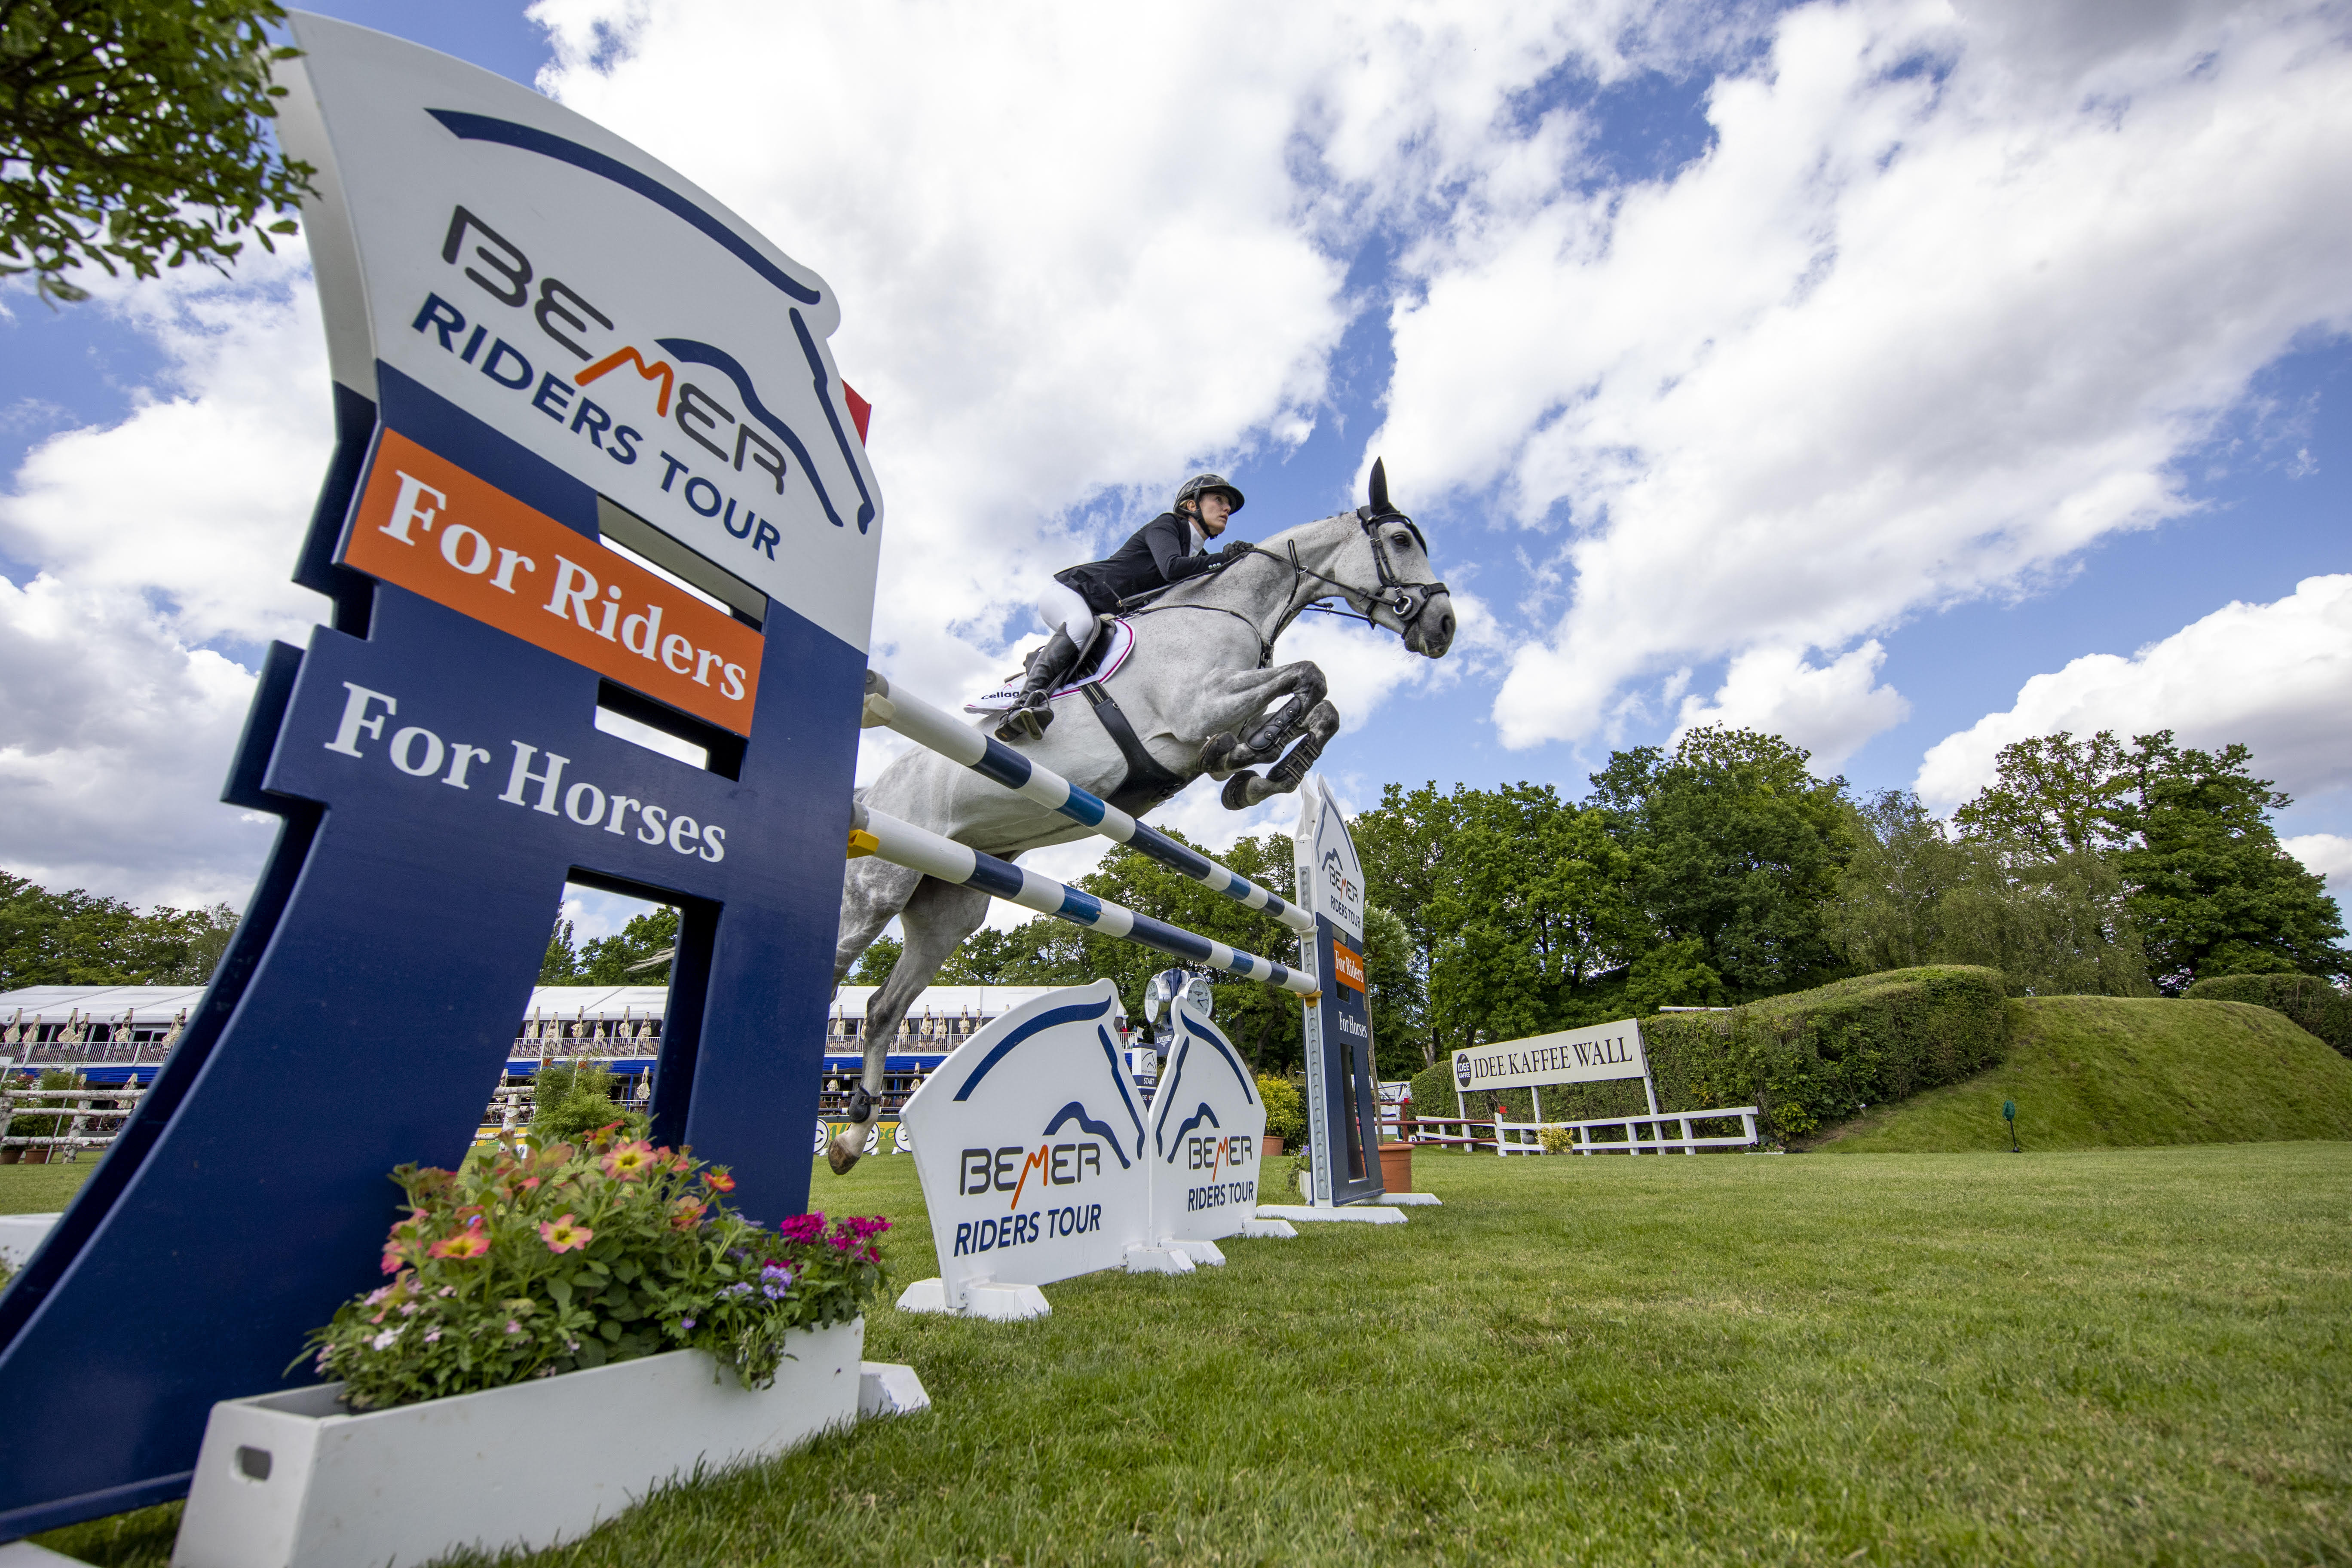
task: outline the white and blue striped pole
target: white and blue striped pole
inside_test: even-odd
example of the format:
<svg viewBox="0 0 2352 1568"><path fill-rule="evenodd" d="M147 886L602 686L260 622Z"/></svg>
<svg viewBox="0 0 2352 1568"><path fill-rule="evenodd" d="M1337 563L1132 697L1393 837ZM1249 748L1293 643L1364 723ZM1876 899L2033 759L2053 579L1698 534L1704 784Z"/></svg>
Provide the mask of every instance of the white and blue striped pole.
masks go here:
<svg viewBox="0 0 2352 1568"><path fill-rule="evenodd" d="M1315 980L1285 966L1127 909L876 810L855 805L848 856L870 855L950 883L978 888L990 895L1110 936L1125 938L1189 962L1274 985L1311 1000L1319 994Z"/></svg>
<svg viewBox="0 0 2352 1568"><path fill-rule="evenodd" d="M912 695L893 691L886 678L871 670L867 673L864 727L884 726L1098 834L1134 849L1160 865L1252 909L1265 912L1296 932L1311 933L1314 921L1307 912L1158 831L949 713Z"/></svg>

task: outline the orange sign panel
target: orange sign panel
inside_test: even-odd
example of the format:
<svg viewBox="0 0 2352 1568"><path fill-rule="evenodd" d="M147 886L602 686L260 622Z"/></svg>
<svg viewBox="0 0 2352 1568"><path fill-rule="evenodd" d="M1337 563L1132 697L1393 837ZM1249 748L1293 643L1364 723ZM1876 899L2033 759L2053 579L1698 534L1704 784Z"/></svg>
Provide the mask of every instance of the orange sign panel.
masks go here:
<svg viewBox="0 0 2352 1568"><path fill-rule="evenodd" d="M738 734L750 733L762 647L761 635L695 596L389 429L382 437L341 560L347 565L414 592Z"/></svg>
<svg viewBox="0 0 2352 1568"><path fill-rule="evenodd" d="M1339 984L1362 992L1367 989L1361 956L1336 940L1333 943L1334 977Z"/></svg>

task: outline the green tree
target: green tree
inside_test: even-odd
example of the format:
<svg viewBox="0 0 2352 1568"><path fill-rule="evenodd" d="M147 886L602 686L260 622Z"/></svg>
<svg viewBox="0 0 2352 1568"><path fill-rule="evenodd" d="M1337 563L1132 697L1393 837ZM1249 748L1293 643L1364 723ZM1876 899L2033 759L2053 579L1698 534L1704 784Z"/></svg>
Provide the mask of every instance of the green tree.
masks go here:
<svg viewBox="0 0 2352 1568"><path fill-rule="evenodd" d="M885 935L877 937L863 952L848 976L848 983L864 985L878 985L884 983L903 952L903 943L900 939Z"/></svg>
<svg viewBox="0 0 2352 1568"><path fill-rule="evenodd" d="M2128 754L2112 731L2102 731L2080 742L2063 731L2011 743L1996 756L1996 781L1955 813L1954 824L1965 837L1989 843L2011 857L2052 861L2067 855L2113 851L2128 841Z"/></svg>
<svg viewBox="0 0 2352 1568"><path fill-rule="evenodd" d="M271 85L271 65L299 52L271 45L265 27L287 14L269 0L7 0L0 5L0 274L31 272L44 298L72 300L88 293L64 275L92 260L113 276L121 266L143 278L194 259L220 268L238 255L250 227L268 247L271 235L295 232L292 217L256 226L262 215L291 213L315 170L274 152L266 129L285 89Z"/></svg>
<svg viewBox="0 0 2352 1568"><path fill-rule="evenodd" d="M677 946L680 912L673 906L661 906L647 913L633 917L619 934L592 940L581 947L575 984L625 985L667 985L672 969L667 956Z"/></svg>
<svg viewBox="0 0 2352 1568"><path fill-rule="evenodd" d="M224 903L208 909L181 909L159 905L143 914L121 900L92 895L80 889L55 894L26 879L0 871L0 989L39 984L200 984L207 982L237 923L236 912Z"/></svg>
<svg viewBox="0 0 2352 1568"><path fill-rule="evenodd" d="M2128 765L2132 796L2121 817L2137 837L2116 858L2157 983L2167 994L2177 994L2199 979L2228 974L2301 972L2337 981L2352 971L2340 910L2323 882L2279 845L2269 815L2293 803L2269 781L2252 776L2249 749L2233 743L2213 752L2178 747L2169 731L2136 738Z"/></svg>
<svg viewBox="0 0 2352 1568"><path fill-rule="evenodd" d="M1411 966L1425 990L1442 932L1434 918L1434 895L1447 874L1446 850L1475 791L1458 784L1449 793L1440 793L1433 781L1408 792L1393 783L1384 786L1380 805L1362 813L1349 825L1366 876L1368 893L1395 912L1405 925L1412 945Z"/></svg>
<svg viewBox="0 0 2352 1568"><path fill-rule="evenodd" d="M1482 1040L1522 1037L1605 1018L1619 989L1595 986L1647 944L1647 933L1632 892L1633 861L1611 834L1603 813L1562 802L1553 786L1523 783L1496 791L1458 791L1450 803L1456 825L1444 846L1427 915L1439 934L1430 970L1431 1051L1426 1058Z"/></svg>
<svg viewBox="0 0 2352 1568"><path fill-rule="evenodd" d="M550 942L545 953L537 984L542 986L556 986L578 984L578 957L574 945L574 922L559 915L554 922Z"/></svg>
<svg viewBox="0 0 2352 1568"><path fill-rule="evenodd" d="M1821 780L1809 772L1810 753L1774 735L1712 726L1685 733L1670 756L1654 746L1613 753L1606 769L1591 776L1595 791L1589 803L1632 857L1633 894L1650 931L1642 951L1660 942L1696 939L1704 949L1704 963L1735 998L1745 999L1808 987L1839 977L1847 967L1827 928L1827 916L1850 846L1842 776Z"/></svg>
<svg viewBox="0 0 2352 1568"><path fill-rule="evenodd" d="M1831 921L1836 940L1854 966L1866 972L1933 963L1980 964L2002 970L2014 991L2037 994L2150 995L2143 953L2116 858L2094 848L2064 847L2095 840L2055 833L1991 835L1992 813L1975 813L1976 836L1954 836L1908 792L1888 790L1853 808L1853 851L1842 874Z"/></svg>
<svg viewBox="0 0 2352 1568"><path fill-rule="evenodd" d="M1423 986L1412 963L1414 950L1412 934L1398 913L1381 903L1367 903L1365 963L1368 1007L1373 1036L1377 1072L1385 1079L1408 1078L1434 1060L1426 1028L1426 999Z"/></svg>

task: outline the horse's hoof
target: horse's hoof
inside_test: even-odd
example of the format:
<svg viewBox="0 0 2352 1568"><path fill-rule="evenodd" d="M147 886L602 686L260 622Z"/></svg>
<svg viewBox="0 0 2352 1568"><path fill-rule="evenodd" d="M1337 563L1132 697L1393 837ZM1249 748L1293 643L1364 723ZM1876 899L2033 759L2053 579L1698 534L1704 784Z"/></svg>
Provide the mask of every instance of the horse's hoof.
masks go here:
<svg viewBox="0 0 2352 1568"><path fill-rule="evenodd" d="M1221 795L1221 802L1226 809L1237 811L1246 809L1254 803L1250 796L1249 785L1261 776L1252 770L1245 770L1231 776L1225 784Z"/></svg>
<svg viewBox="0 0 2352 1568"><path fill-rule="evenodd" d="M864 1139L861 1135L852 1146L845 1147L844 1137L836 1137L828 1143L826 1152L828 1163L834 1173L839 1175L847 1173L858 1162L862 1154ZM863 1133L864 1128L853 1128L854 1131Z"/></svg>

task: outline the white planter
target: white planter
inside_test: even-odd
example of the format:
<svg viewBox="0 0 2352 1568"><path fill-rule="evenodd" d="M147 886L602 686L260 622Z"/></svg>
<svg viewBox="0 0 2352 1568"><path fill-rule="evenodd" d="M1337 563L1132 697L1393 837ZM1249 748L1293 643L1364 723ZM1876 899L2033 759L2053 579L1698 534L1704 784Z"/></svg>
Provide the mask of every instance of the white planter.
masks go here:
<svg viewBox="0 0 2352 1568"><path fill-rule="evenodd" d="M537 1549L581 1536L673 1476L777 1453L856 1420L859 1413L864 1321L798 1332L771 1389L750 1392L703 1352L684 1351L360 1415L341 1412L335 1384L216 1404L210 1415L172 1562L175 1568L370 1568L422 1563L460 1547Z"/></svg>

